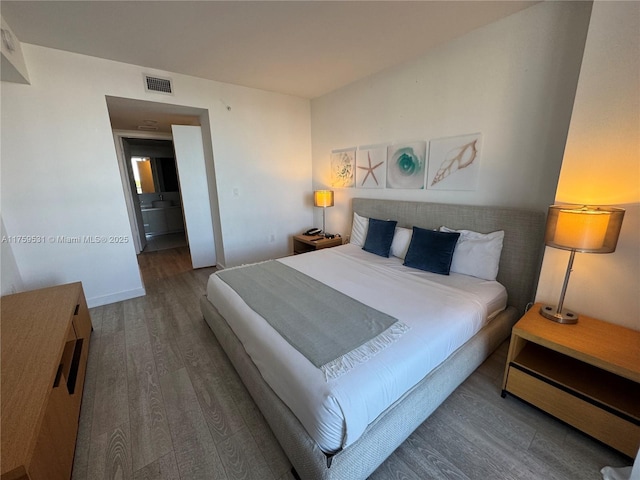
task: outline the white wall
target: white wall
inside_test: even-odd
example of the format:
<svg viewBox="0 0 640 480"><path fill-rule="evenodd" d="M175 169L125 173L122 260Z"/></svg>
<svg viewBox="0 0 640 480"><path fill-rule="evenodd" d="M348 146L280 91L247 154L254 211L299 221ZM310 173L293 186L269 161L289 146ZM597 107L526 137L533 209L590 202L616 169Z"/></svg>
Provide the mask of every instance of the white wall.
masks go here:
<svg viewBox="0 0 640 480"><path fill-rule="evenodd" d="M589 17L590 4L586 2L543 2L436 48L420 60L375 75L311 101L314 188L330 186L330 153L332 149L383 143L430 139L479 132L483 134L479 182L476 191L465 191L341 189L336 191L336 206L327 211L327 231L350 233L350 199L355 196L451 203L517 206L544 210L553 200L567 133ZM316 225L321 223L321 211L317 208Z"/></svg>
<svg viewBox="0 0 640 480"><path fill-rule="evenodd" d="M232 107L231 112L218 100L220 113L210 115L216 178L224 243L223 247L227 267L281 256L292 252L291 236L298 233L312 222L313 209L304 201L311 191L311 166L310 105L308 100L219 83L220 87L218 96Z"/></svg>
<svg viewBox="0 0 640 480"><path fill-rule="evenodd" d="M241 87L30 45L22 45L32 85L2 83L2 190L1 194L3 218L8 235L42 235L49 240L39 245L13 245L13 252L26 289L82 280L89 305L94 306L140 295L143 291L131 235L107 109L105 95L184 105L208 110L210 130L204 133L213 150L224 258L219 262L230 266L290 253L290 236L312 222L312 209L303 200L311 188L310 117L308 100ZM144 92L142 73L173 77L176 95L169 96ZM65 244L52 241L48 238L85 236L129 236L129 243L85 243Z"/></svg>
<svg viewBox="0 0 640 480"><path fill-rule="evenodd" d="M566 148L556 195L556 202L599 205L617 205L626 209L621 234L616 251L612 254L577 254L565 299L565 306L578 312L640 330L640 82L640 2L597 2L593 7ZM547 248L541 273L537 296L540 301L557 304L568 259L569 252Z"/></svg>

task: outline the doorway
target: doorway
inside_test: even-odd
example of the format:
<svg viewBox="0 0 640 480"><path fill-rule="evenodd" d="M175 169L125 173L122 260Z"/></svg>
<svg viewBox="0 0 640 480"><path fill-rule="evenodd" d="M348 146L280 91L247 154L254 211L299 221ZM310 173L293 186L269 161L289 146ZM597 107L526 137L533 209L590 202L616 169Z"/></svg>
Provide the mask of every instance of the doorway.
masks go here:
<svg viewBox="0 0 640 480"><path fill-rule="evenodd" d="M170 234L180 234L178 223L183 229L193 269L217 265L216 248L221 239L212 145L210 135L204 135L200 125L205 125L205 131L209 131L209 119L207 110L190 107L107 96L106 100L115 142L125 201L130 220L133 242L137 254L148 251L147 243L159 240L163 243L158 247L171 246ZM178 191L173 192L167 184L171 184L175 178L162 159L173 156L177 172ZM161 152L149 152L150 144L155 147L162 146L162 140L171 145L171 155ZM147 184L153 184L153 193L138 193L138 188L142 189L143 175ZM157 215L164 216L161 220L144 218L142 206L146 217ZM136 178L132 156L140 165ZM181 218L167 209L182 210ZM154 208L163 209L160 213L154 214ZM145 222L152 231L145 231ZM163 229L158 230L158 222Z"/></svg>
<svg viewBox="0 0 640 480"><path fill-rule="evenodd" d="M161 250L187 246L187 241L184 218L184 213L174 149L173 140L122 137L123 148L130 184L136 188L131 191L133 204L140 206L142 222L139 226L140 232L140 254Z"/></svg>

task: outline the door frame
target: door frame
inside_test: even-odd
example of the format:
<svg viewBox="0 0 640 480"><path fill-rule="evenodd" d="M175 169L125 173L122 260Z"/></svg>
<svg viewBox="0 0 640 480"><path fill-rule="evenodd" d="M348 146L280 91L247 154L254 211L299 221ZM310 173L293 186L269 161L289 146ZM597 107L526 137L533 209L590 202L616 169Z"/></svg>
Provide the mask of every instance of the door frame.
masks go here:
<svg viewBox="0 0 640 480"><path fill-rule="evenodd" d="M141 253L142 247L140 241L140 236L144 234L144 226L138 224L137 218L142 215L136 215L136 210L140 210L140 204L134 200L134 193L131 188L131 183L128 171L127 160L124 153L123 139L128 138L148 139L169 140L173 141L173 137L171 133L151 132L145 132L122 130L112 130L113 134L117 157L127 210L129 218L136 255Z"/></svg>

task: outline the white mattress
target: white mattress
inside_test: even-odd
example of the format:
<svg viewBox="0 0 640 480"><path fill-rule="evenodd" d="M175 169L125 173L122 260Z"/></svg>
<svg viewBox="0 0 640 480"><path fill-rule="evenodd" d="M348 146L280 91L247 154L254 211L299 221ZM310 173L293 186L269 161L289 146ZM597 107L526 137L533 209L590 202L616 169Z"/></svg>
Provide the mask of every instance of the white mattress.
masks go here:
<svg viewBox="0 0 640 480"><path fill-rule="evenodd" d="M394 343L363 364L358 365L338 378L327 381L322 372L286 341L261 317L246 305L233 289L213 274L208 281L207 297L227 321L267 383L291 410L324 452L335 452L357 440L372 421L483 327L489 319L505 308L507 296L505 288L500 283L457 274L445 276L404 267L401 259L393 257L387 259L366 252L353 244L280 259L284 263L354 298L407 324L411 328Z"/></svg>

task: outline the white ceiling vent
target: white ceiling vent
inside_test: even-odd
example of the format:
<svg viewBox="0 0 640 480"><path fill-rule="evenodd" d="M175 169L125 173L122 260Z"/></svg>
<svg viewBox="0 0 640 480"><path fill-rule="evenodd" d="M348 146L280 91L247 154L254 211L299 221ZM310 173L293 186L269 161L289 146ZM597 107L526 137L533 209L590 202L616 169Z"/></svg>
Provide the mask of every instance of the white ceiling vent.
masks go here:
<svg viewBox="0 0 640 480"><path fill-rule="evenodd" d="M143 74L144 79L145 89L148 92L152 92L173 95L172 79L168 78L165 78Z"/></svg>

